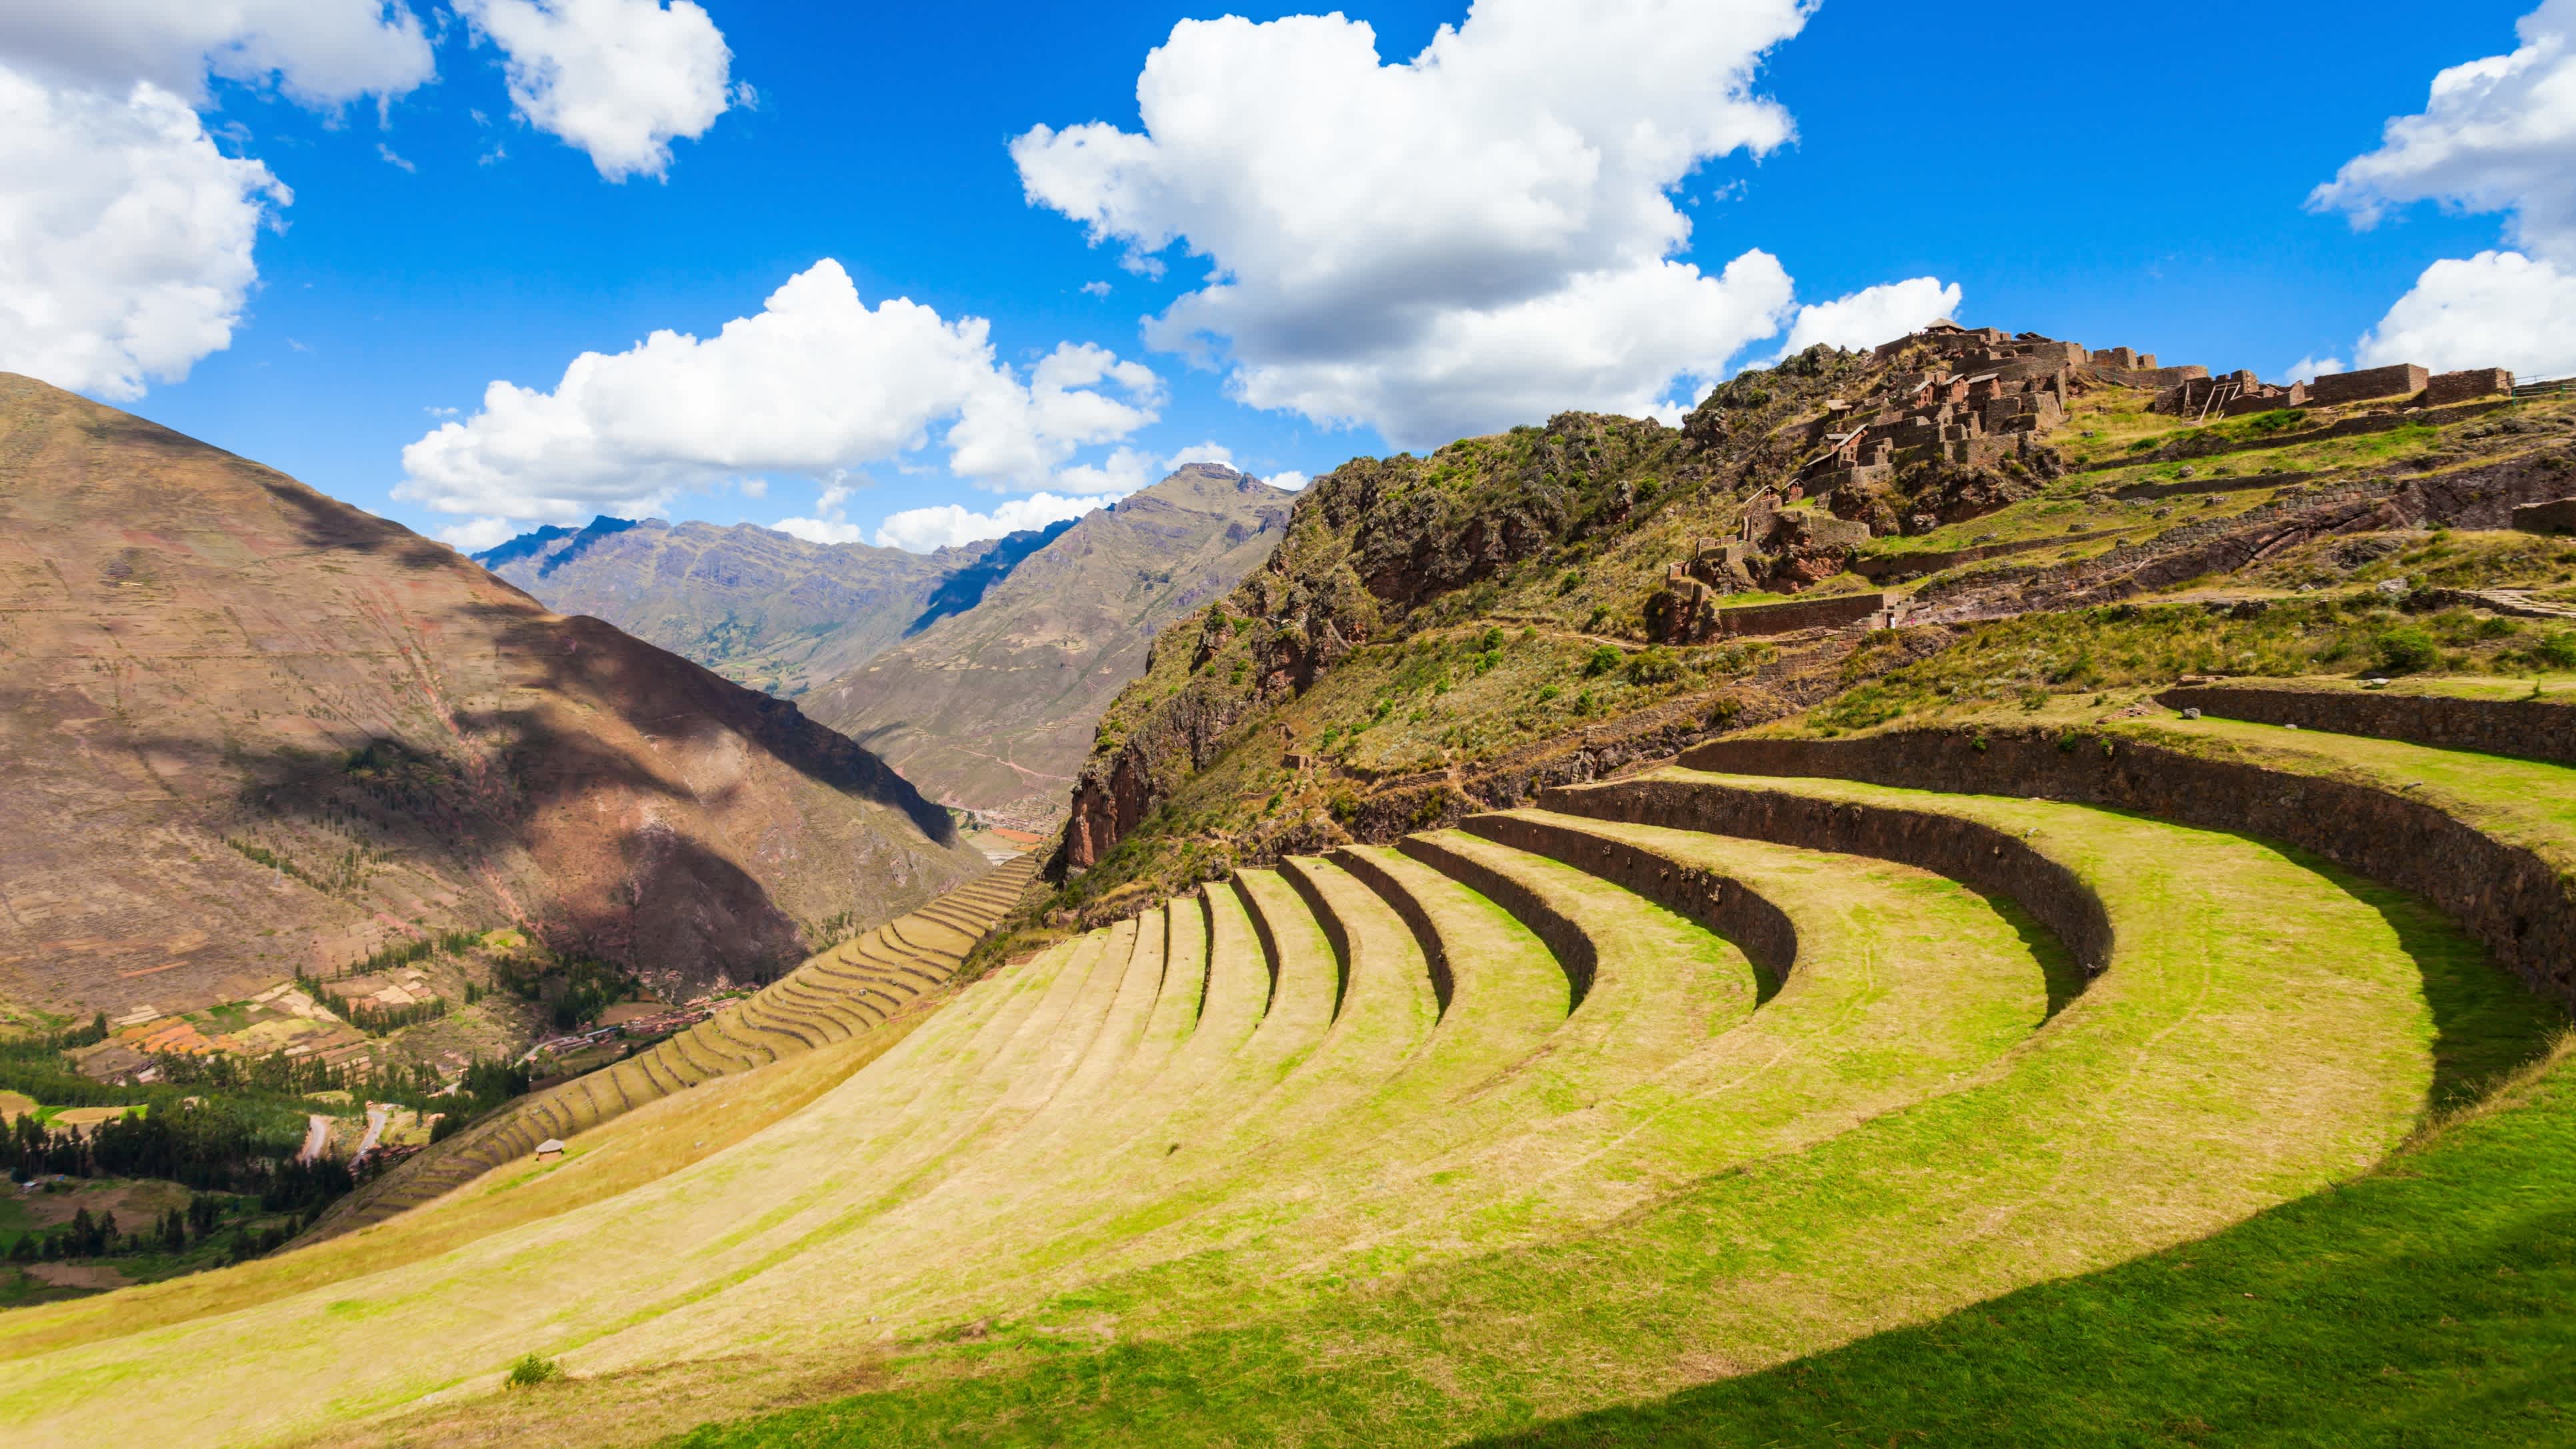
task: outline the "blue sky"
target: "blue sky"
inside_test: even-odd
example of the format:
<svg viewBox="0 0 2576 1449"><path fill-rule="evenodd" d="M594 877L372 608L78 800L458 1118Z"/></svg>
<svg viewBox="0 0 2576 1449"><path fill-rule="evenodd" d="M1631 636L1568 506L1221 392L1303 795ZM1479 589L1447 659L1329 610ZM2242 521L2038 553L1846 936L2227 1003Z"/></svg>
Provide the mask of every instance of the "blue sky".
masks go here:
<svg viewBox="0 0 2576 1449"><path fill-rule="evenodd" d="M102 125L66 100L87 88L104 107L149 80L193 108L224 157L254 159L294 195L252 239L229 343L136 397L54 352L0 361L61 379L426 532L473 542L612 499L720 522L802 519L818 536L880 538L887 515L946 506L984 517L1016 498L1114 492L1207 445L1259 475L1318 475L1347 458L1606 401L1685 402L1721 372L1774 353L1797 308L1920 277L1933 282L1840 322L1865 329L1955 284L1962 319L2277 376L2304 360L2354 359L2402 335L2391 308L2432 289L2428 268L2517 244L2547 267L2544 182L2395 165L2317 210L2310 193L2380 146L2386 121L2423 111L2437 70L2515 51L2525 4L2342 5L2333 24L2195 23L2110 6L1994 12L1825 0L1800 21L1791 0L1635 6L1641 36L1683 14L1741 11L1705 55L1757 57L1741 92L1624 74L1654 47L1614 35L1592 54L1551 40L1532 0L1496 7L1451 42L1497 55L1513 7L1546 55L1543 86L1502 79L1388 103L1387 146L1478 156L1508 191L1528 107L1589 115L1587 136L1617 135L1632 88L1643 120L1709 129L1672 195L1690 239L1656 253L1651 162L1555 250L1515 246L1513 217L1396 167L1379 197L1346 195L1329 144L1308 176L1295 138L1333 119L1313 92L1352 72L1337 25L1201 32L1174 104L1218 108L1200 139L1104 182L1070 146L1015 159L1013 139L1098 120L1140 141L1139 70L1182 20L1311 14L1283 7L796 6L705 0L725 55L711 123L679 115L665 168L511 93L503 62L537 53L529 26L577 18L574 0L483 0L460 15L415 4L419 39L362 67L349 51L266 68L259 35L181 35L143 59L0 2L0 74L53 99L51 126L17 140L71 166ZM713 353L677 358L604 403L476 426L487 385L502 379L551 398L576 355L625 353L658 328L709 338L828 257L868 307L897 296L921 305L912 336L955 381L891 404L838 387L833 339L768 362L789 433L810 416L849 411L813 437L766 449L734 418L669 421ZM1462 4L1355 4L1384 62L1400 64L1470 14ZM2462 338L2405 330L2408 344L2546 370L2566 359L2489 329ZM115 288L62 261L52 273L0 264L0 307L41 314L50 289ZM44 168L0 167L0 236L49 224ZM442 457L449 487L405 489L405 448L448 421L475 431ZM1085 205L1112 231L1177 232L1155 277L1121 265L1133 238L1088 239ZM1001 460L961 466L957 399L986 399ZM1063 346L1065 394L1009 393ZM580 0L600 27L657 11L652 0ZM977 520L913 514L916 545L974 531ZM1233 262L1243 286L1196 303L1211 263L1195 247ZM571 418L588 430L571 455L521 445ZM936 369L899 350L879 359L898 389ZM1594 300L1613 321L1572 322L1531 302ZM870 427L910 408L920 448ZM989 320L990 367L954 329ZM167 4L102 0L150 27ZM1589 291L1545 269L1633 280ZM1408 287L1443 292L1443 306L1408 313ZM1280 226L1339 206L1310 236ZM189 93L189 48L214 58Z"/></svg>

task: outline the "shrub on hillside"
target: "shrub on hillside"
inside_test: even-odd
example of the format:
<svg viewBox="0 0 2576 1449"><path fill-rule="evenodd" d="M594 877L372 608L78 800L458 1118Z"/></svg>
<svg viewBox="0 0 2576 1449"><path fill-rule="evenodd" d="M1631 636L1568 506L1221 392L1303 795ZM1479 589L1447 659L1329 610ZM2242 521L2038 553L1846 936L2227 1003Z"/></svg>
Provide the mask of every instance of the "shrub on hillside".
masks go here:
<svg viewBox="0 0 2576 1449"><path fill-rule="evenodd" d="M1655 685L1669 682L1680 677L1683 671L1682 662L1670 651L1658 645L1645 650L1627 662L1624 673L1630 682L1639 685Z"/></svg>
<svg viewBox="0 0 2576 1449"><path fill-rule="evenodd" d="M564 1375L561 1366L555 1361L531 1352L524 1355L510 1365L505 1378L505 1387L513 1389L528 1388L559 1379Z"/></svg>
<svg viewBox="0 0 2576 1449"><path fill-rule="evenodd" d="M2377 641L2378 656L2383 667L2393 672L2416 672L2436 667L2440 662L2439 647L2428 631L2418 626L2403 626L2384 631Z"/></svg>

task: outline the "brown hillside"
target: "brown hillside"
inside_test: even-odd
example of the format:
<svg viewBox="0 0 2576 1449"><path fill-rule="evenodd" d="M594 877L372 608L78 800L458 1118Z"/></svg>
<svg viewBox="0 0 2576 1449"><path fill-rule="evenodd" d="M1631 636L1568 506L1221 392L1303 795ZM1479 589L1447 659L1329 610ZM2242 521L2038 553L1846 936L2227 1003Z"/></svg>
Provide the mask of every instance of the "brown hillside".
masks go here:
<svg viewBox="0 0 2576 1449"><path fill-rule="evenodd" d="M812 930L835 918L892 915L982 866L937 811L875 757L798 713L594 620L559 617L453 552L251 462L29 379L0 373L0 759L0 995L52 1010L171 1010L245 995L301 967L330 969L424 932L513 925L666 980L765 975L804 954Z"/></svg>
<svg viewBox="0 0 2576 1449"><path fill-rule="evenodd" d="M1150 488L1088 515L1021 562L965 611L938 620L916 636L816 691L816 715L861 740L933 795L956 805L993 809L1033 797L1061 798L1085 757L1099 715L1124 686L1144 672L1153 636L1182 614L1224 594L1268 558L1281 536L1293 495L1221 466L1192 463Z"/></svg>

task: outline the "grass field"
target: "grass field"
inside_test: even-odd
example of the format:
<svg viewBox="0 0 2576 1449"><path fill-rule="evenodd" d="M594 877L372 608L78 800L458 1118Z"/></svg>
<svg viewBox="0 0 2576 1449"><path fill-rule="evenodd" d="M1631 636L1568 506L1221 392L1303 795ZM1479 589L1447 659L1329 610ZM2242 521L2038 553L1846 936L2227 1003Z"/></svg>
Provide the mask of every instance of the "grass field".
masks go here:
<svg viewBox="0 0 2576 1449"><path fill-rule="evenodd" d="M2558 1069L2533 1067L2564 1015L2531 999L2449 924L2410 899L2262 841L2075 805L1671 771L1406 842L1247 872L999 971L926 1014L642 1104L583 1134L562 1163L517 1163L419 1209L272 1262L0 1317L0 1416L53 1443L142 1434L170 1443L639 1443L712 1421L690 1443L1440 1443L1517 1433L1550 1442L1832 1442L1839 1431L2039 1442L2195 1442L2320 1422L2282 1393L2305 1342L2325 1378L2318 1413L2370 1410L2394 1426L2505 1395L2492 1425L2547 1425L2570 1260L2562 1184L2576 1111ZM2111 925L2108 960L2079 963L2024 907L1913 866L1702 828L1747 794L1789 809L1865 810L2013 839L2064 871ZM2571 771L2281 731L2338 769L2410 772L2499 834L2566 835ZM502 1369L528 1353L560 1362L564 1378L503 1392ZM2475 1231L2436 1242L2433 1227L2471 1197ZM2200 721L2208 747L2244 748L2225 721ZM2474 1286L2451 1270L2463 1261L2511 1270ZM2098 1385L2074 1373L2089 1353L2117 1367ZM756 1046L757 1016L710 1056Z"/></svg>

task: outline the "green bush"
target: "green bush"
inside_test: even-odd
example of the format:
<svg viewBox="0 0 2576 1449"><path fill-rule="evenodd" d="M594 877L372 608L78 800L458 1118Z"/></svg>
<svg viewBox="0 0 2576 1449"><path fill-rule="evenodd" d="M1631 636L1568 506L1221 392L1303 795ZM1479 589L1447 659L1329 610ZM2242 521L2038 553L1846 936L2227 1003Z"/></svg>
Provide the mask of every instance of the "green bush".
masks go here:
<svg viewBox="0 0 2576 1449"><path fill-rule="evenodd" d="M2556 668L2576 668L2576 631L2562 630L2551 631L2541 636L2532 647L2532 654L2544 664Z"/></svg>
<svg viewBox="0 0 2576 1449"><path fill-rule="evenodd" d="M1652 685L1666 683L1680 677L1683 671L1681 662L1668 650L1656 645L1645 650L1626 662L1625 674L1630 682L1639 685Z"/></svg>
<svg viewBox="0 0 2576 1449"><path fill-rule="evenodd" d="M528 1388L559 1379L564 1375L561 1366L555 1361L531 1352L512 1362L505 1378L505 1387L513 1389Z"/></svg>
<svg viewBox="0 0 2576 1449"><path fill-rule="evenodd" d="M2383 667L2393 672L2414 672L2433 668L2440 663L2440 650L2430 633L2421 627L2404 626L2384 631L2377 640L2378 657Z"/></svg>
<svg viewBox="0 0 2576 1449"><path fill-rule="evenodd" d="M1583 672L1586 678L1598 677L1619 668L1622 662L1622 653L1612 645L1598 645L1585 660Z"/></svg>

